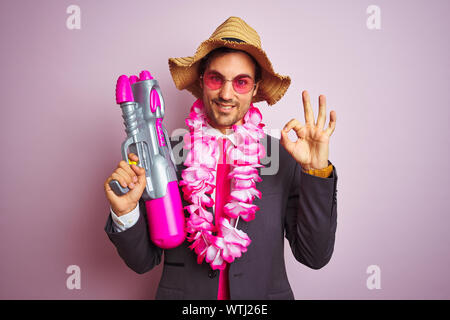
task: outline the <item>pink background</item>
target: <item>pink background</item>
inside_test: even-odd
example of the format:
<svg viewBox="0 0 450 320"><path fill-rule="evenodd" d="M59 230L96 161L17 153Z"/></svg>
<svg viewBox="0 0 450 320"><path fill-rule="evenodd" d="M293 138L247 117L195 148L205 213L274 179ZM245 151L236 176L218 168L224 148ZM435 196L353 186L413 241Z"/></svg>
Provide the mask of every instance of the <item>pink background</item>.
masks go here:
<svg viewBox="0 0 450 320"><path fill-rule="evenodd" d="M0 6L2 115L0 128L1 150L0 299L153 299L161 273L161 265L145 275L137 275L122 262L103 230L109 208L102 185L120 160L120 145L124 138L121 113L114 100L115 81L120 74L132 74L148 68L161 84L167 106L165 125L169 132L182 127L193 97L175 88L168 69L167 57L189 56L230 15L240 16L260 33L263 46L278 73L291 75L292 84L284 98L273 107L259 103L268 129L281 129L292 117L304 122L301 90L309 90L316 116L318 94L326 95L329 108L337 111L337 126L330 143L330 159L338 169L338 224L334 257L322 270L312 270L296 262L287 245L286 256L289 279L297 299L450 299L449 214L449 75L449 1L172 1L43 1L1 1ZM75 3L81 7L81 30L66 29L66 7ZM77 264L81 269L81 290L67 290L66 267ZM381 30L368 30L366 8L373 4L381 7ZM381 270L381 290L368 290L366 268L377 264Z"/></svg>

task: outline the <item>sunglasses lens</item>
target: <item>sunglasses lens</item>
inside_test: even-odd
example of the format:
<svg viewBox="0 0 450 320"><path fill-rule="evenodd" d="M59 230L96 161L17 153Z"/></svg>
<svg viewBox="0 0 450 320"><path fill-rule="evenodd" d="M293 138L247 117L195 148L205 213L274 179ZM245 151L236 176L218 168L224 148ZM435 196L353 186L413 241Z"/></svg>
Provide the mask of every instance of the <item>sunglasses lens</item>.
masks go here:
<svg viewBox="0 0 450 320"><path fill-rule="evenodd" d="M237 93L247 93L252 89L253 85L253 81L250 77L244 76L240 77L238 77L234 79L233 80L233 86Z"/></svg>
<svg viewBox="0 0 450 320"><path fill-rule="evenodd" d="M223 78L219 75L213 73L209 73L204 76L204 82L210 89L215 90L221 88L224 82Z"/></svg>

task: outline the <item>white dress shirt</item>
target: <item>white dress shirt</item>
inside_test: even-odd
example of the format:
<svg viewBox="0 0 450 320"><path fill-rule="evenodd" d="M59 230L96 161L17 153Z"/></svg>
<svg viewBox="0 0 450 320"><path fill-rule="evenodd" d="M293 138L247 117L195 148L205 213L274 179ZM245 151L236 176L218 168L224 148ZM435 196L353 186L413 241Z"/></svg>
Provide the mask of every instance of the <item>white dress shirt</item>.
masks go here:
<svg viewBox="0 0 450 320"><path fill-rule="evenodd" d="M118 232L124 231L131 227L138 221L139 217L139 202L135 209L126 214L121 216L117 216L111 208L111 216L114 223L115 231ZM217 129L207 124L206 132L219 138L222 137L229 139L235 146L236 144L235 138L233 134L226 135L221 132ZM211 196L215 200L215 187ZM216 181L216 171L213 171L214 178ZM218 161L219 154L218 152L216 160L216 165ZM213 213L215 210L215 205L213 205ZM229 221L233 224L234 221Z"/></svg>

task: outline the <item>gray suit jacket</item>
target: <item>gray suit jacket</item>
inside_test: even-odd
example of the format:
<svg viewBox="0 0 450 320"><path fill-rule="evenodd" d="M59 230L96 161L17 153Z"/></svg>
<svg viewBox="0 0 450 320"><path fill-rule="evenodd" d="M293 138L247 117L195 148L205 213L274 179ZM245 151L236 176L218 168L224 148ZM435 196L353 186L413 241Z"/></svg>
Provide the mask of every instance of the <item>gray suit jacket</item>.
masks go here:
<svg viewBox="0 0 450 320"><path fill-rule="evenodd" d="M304 173L299 165L279 143L279 139L269 136L266 151L274 150L274 146L279 148L279 169L275 175L261 175L262 181L255 186L263 193L261 199L255 198L253 203L259 206L255 219L249 222L240 219L238 227L252 239L247 251L230 265L229 273L230 299L295 299L287 278L284 256L284 236L288 239L293 254L296 260L312 269L320 269L328 263L333 253L337 220L337 206L336 195L337 175L335 167L329 178L322 178ZM164 250L164 262L163 273L157 290L156 299L217 299L219 275L204 261L200 266L196 261L197 255L187 247L191 244L186 241L176 249ZM134 226L122 232L115 232L110 214L109 213L105 229L109 238L115 246L120 256L131 269L140 274L147 272L161 262L163 250L157 247L150 241L144 202L140 199L140 218ZM181 171L184 167L181 163L178 167L178 179L181 180ZM183 207L188 204L183 199Z"/></svg>

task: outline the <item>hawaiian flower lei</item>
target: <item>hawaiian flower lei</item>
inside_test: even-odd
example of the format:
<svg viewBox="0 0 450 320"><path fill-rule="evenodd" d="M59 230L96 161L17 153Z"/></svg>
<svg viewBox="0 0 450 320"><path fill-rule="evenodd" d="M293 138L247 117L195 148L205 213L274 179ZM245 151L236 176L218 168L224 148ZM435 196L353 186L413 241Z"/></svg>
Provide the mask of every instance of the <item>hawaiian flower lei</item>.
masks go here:
<svg viewBox="0 0 450 320"><path fill-rule="evenodd" d="M214 201L209 195L213 193L215 186L215 180L214 176L219 148L218 137L207 133L207 115L205 114L202 99L197 99L192 106L186 124L191 131L184 136L184 148L189 151L184 164L187 168L183 170L181 184L184 199L191 204L185 207L191 215L186 220L187 240L192 243L189 248L197 254L197 263L201 264L205 258L213 269L224 270L226 262L230 263L247 251L247 248L251 241L247 234L230 224L230 218L236 219L240 217L246 221L252 221L259 207L252 203L255 197L261 198L261 192L256 189L256 182L263 180L259 177L257 168L262 166L259 160L266 155L264 147L259 141L264 136L261 112L252 104L244 117L244 125L232 125L233 133L236 140L236 148L228 139L224 139L226 153L231 167L228 177L231 178L230 197L224 208L225 217L219 218L213 226L213 214L205 209L214 205Z"/></svg>

